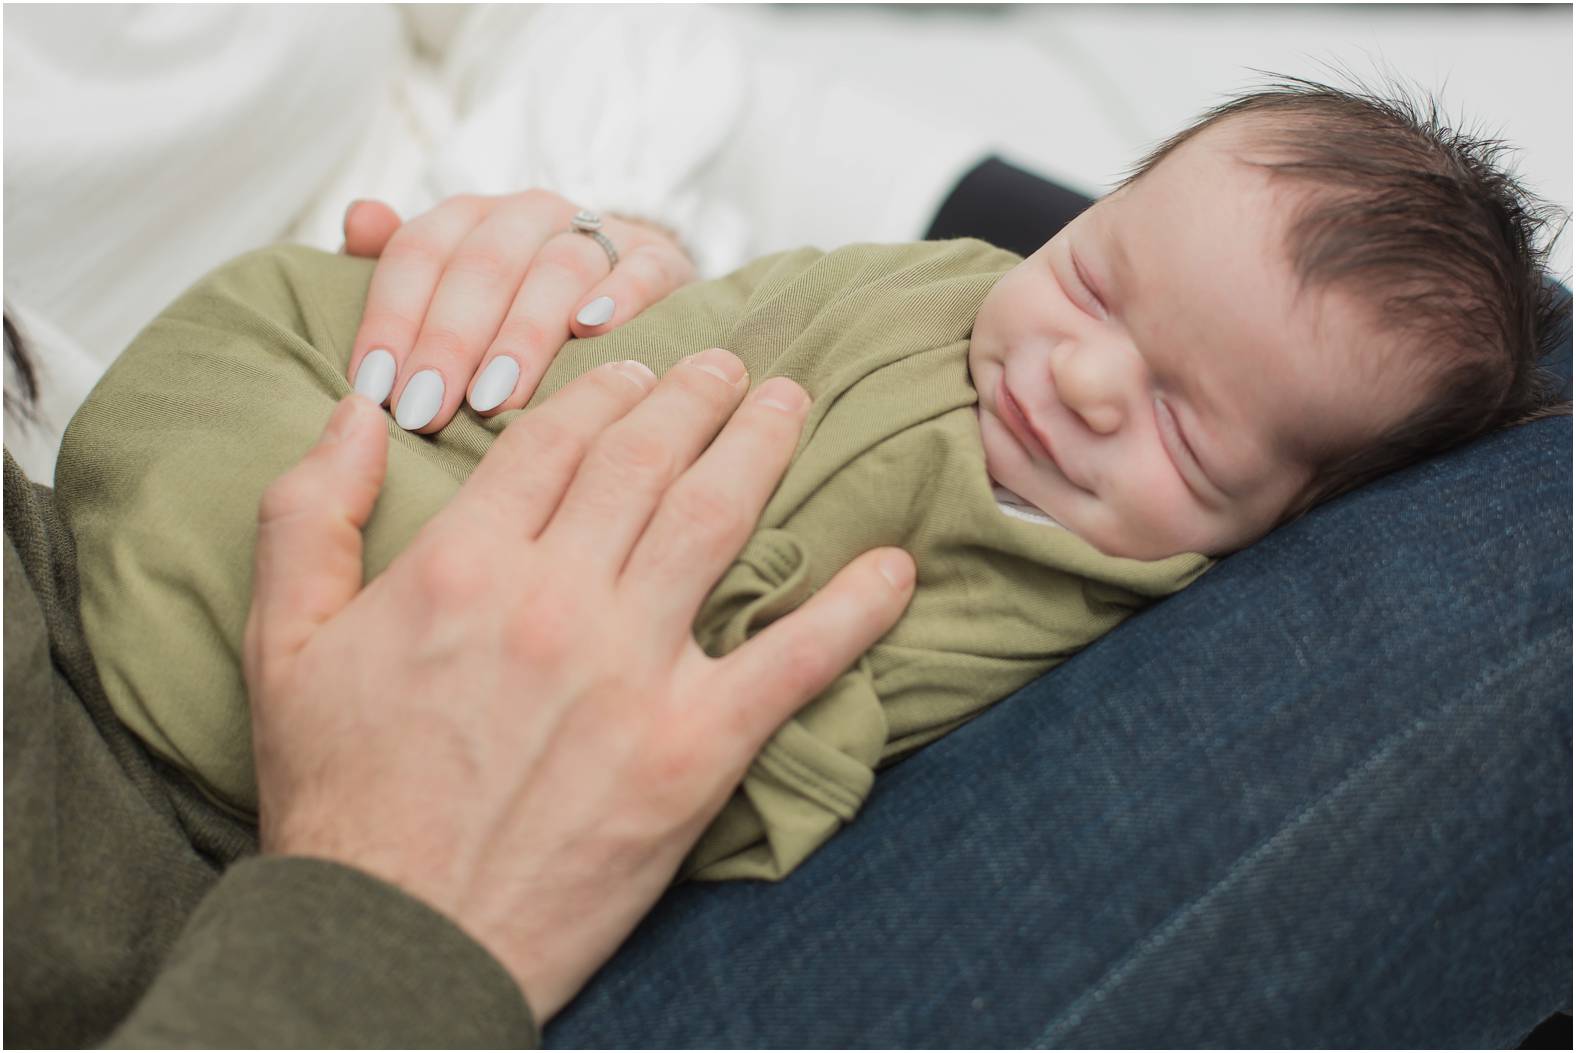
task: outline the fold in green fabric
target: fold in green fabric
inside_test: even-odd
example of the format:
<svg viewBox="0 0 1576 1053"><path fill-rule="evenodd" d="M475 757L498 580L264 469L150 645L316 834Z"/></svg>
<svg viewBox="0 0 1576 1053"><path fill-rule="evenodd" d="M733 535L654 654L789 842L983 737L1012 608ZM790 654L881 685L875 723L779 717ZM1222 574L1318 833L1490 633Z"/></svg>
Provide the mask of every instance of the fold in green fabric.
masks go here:
<svg viewBox="0 0 1576 1053"><path fill-rule="evenodd" d="M798 450L742 552L714 587L693 624L695 639L709 655L723 656L801 604L856 555L879 546L902 546L915 557L919 581L910 608L889 634L767 741L740 786L682 865L678 879L782 878L857 815L879 768L940 737L1075 653L1140 608L1194 581L1212 562L1198 553L1149 562L1107 557L1067 530L1004 515L987 478L966 354L974 315L991 286L1019 258L975 240L796 251L760 259L728 277L686 287L610 334L567 344L544 376L532 407L600 363L636 358L661 374L698 349L725 346L745 361L754 387L774 375L792 376L814 399ZM257 805L240 650L249 602L257 504L265 487L307 452L348 385L345 374L374 263L297 246L276 246L240 257L202 280L148 326L105 376L67 430L57 469L57 499L77 539L84 625L105 689L122 721L216 800L244 816ZM388 566L422 525L454 495L496 435L527 409L483 420L464 408L435 438L408 434L393 424L386 484L364 535L367 579Z"/></svg>

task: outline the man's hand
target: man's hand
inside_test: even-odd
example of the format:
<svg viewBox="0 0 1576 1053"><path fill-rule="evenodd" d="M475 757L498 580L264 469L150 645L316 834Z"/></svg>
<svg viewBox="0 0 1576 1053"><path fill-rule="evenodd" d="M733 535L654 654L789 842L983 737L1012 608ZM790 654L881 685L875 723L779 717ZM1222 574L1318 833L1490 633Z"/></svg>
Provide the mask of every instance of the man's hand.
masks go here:
<svg viewBox="0 0 1576 1053"><path fill-rule="evenodd" d="M547 190L531 190L501 197L453 196L404 225L390 207L378 201L354 201L345 216L345 252L378 259L347 374L358 391L393 408L397 422L405 429L431 435L449 423L464 399L476 412L488 415L525 406L559 350L571 338L605 334L696 277L693 263L667 230L639 221L604 216L601 233L611 241L620 257L616 268L597 241L570 228L578 206Z"/></svg>
<svg viewBox="0 0 1576 1053"><path fill-rule="evenodd" d="M768 381L738 408L749 381L736 357L716 349L679 364L657 384L643 368L620 364L594 369L504 431L461 490L384 573L362 588L361 533L381 487L388 441L385 417L357 395L339 404L319 444L269 489L261 505L254 597L243 662L251 698L263 850L337 859L395 883L454 918L514 974L541 1024L562 1008L650 909L773 731L851 665L897 621L913 590L913 561L898 549L865 553L793 613L725 657L710 659L694 642L690 628L703 599L746 541L795 448L809 401L786 377Z"/></svg>

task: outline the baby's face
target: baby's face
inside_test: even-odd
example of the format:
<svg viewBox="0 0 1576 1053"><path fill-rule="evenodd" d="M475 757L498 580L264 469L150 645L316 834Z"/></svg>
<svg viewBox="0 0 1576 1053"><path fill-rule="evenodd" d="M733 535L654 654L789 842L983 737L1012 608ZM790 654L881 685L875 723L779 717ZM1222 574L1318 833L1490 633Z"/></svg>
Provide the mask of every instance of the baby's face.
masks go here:
<svg viewBox="0 0 1576 1053"><path fill-rule="evenodd" d="M1175 150L1145 177L1094 205L995 285L976 316L969 354L989 475L1107 554L1153 560L1187 551L1222 556L1265 534L1312 475L1301 449L1354 444L1399 414L1394 384L1382 398L1378 379L1352 367L1368 328L1349 301L1329 293L1297 295L1297 282L1282 242L1288 201L1265 177L1226 153L1241 140L1228 123L1208 129Z"/></svg>

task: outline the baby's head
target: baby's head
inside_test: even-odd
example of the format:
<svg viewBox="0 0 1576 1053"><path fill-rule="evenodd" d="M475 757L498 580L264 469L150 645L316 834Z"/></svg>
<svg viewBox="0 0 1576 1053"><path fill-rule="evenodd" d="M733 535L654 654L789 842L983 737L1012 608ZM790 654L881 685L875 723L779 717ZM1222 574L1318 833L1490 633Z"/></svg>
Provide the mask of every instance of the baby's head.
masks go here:
<svg viewBox="0 0 1576 1053"><path fill-rule="evenodd" d="M1152 560L1186 551L1221 556L1242 548L1323 501L1501 426L1571 410L1553 403L1551 379L1536 364L1538 334L1555 309L1536 239L1555 215L1494 165L1501 147L1442 128L1437 112L1297 79L1232 99L1157 148L1122 183L995 284L976 317L969 353L989 474L1107 554Z"/></svg>

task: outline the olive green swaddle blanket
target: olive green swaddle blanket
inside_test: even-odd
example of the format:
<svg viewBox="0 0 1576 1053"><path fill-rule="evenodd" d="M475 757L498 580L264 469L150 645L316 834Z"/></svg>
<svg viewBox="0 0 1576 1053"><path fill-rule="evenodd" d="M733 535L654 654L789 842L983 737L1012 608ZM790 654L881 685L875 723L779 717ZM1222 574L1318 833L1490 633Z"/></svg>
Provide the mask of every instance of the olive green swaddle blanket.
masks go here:
<svg viewBox="0 0 1576 1053"><path fill-rule="evenodd" d="M694 636L707 653L719 657L797 606L853 557L876 546L900 545L916 558L918 586L904 618L850 669L774 734L682 867L680 879L781 878L857 814L879 768L948 732L1082 648L1146 604L1187 585L1211 564L1195 553L1149 562L1107 557L1069 531L1008 516L997 505L987 473L965 353L975 313L995 280L1019 259L979 241L796 250L759 260L727 277L686 287L610 334L565 345L541 383L533 405L596 365L633 357L661 374L692 352L719 345L741 356L755 386L774 374L792 376L814 399L796 455L741 554L716 584L694 622ZM374 263L284 244L245 255L204 278L147 327L106 374L65 433L57 474L57 498L77 539L84 626L105 688L122 721L214 798L245 814L257 805L240 652L249 601L258 502L265 488L310 448L338 400L351 390L344 376ZM434 438L406 433L391 422L387 479L364 536L367 580L380 573L459 486L515 412L484 420L465 408Z"/></svg>

